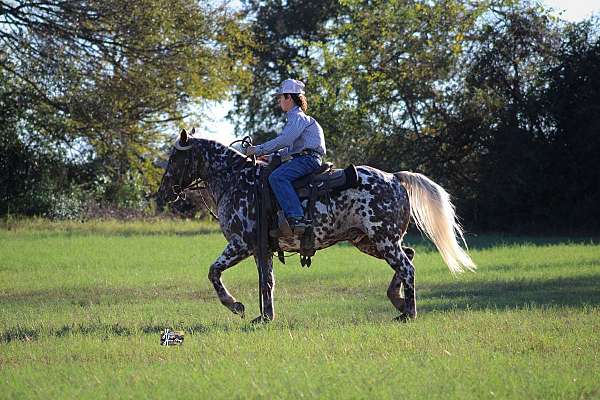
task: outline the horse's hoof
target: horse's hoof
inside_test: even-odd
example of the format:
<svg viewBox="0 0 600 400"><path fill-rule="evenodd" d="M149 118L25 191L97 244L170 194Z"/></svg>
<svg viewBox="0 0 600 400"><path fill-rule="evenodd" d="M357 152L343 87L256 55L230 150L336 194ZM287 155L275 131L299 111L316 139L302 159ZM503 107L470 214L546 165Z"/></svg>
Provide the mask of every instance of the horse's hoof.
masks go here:
<svg viewBox="0 0 600 400"><path fill-rule="evenodd" d="M401 322L405 323L416 318L416 316L410 316L409 314L403 313L397 317L396 316L393 320L398 321L396 322Z"/></svg>
<svg viewBox="0 0 600 400"><path fill-rule="evenodd" d="M271 320L269 317L261 315L252 320L251 323L256 325L257 324L265 324L271 321Z"/></svg>
<svg viewBox="0 0 600 400"><path fill-rule="evenodd" d="M245 317L245 306L240 302L236 302L232 304L230 310L235 314L240 315L241 319Z"/></svg>

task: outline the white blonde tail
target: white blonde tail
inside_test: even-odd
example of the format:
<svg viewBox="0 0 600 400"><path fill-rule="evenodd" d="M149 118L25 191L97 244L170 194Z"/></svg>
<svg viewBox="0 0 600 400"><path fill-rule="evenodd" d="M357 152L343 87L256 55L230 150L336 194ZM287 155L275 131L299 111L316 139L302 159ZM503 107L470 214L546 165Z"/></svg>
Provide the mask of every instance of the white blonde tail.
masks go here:
<svg viewBox="0 0 600 400"><path fill-rule="evenodd" d="M457 220L454 207L450 200L449 194L440 186L422 174L403 171L394 174L403 184L407 190L410 202L411 214L419 230L426 234L436 246L445 262L452 273L462 272L466 269L473 271L477 268L473 261L464 249L459 244L457 237L461 239L466 248L462 227Z"/></svg>

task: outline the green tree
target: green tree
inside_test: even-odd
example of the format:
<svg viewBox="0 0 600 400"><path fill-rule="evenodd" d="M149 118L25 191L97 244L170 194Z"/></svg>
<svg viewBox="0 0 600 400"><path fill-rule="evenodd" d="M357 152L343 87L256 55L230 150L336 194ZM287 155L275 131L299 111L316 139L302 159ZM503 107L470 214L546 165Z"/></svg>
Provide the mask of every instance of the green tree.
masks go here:
<svg viewBox="0 0 600 400"><path fill-rule="evenodd" d="M342 7L337 0L302 0L291 2L283 2L276 0L261 1L255 0L244 0L243 14L251 23L253 42L251 49L252 60L250 64L251 84L241 87L235 94L235 111L229 114L236 124L238 130L252 135L259 142L276 134L276 128L282 120L281 115L271 95L282 80L290 77L303 80L311 89L317 87L312 77L305 75L306 71L301 66L304 61L310 58L315 44L331 40L327 24L338 16Z"/></svg>
<svg viewBox="0 0 600 400"><path fill-rule="evenodd" d="M243 85L245 81L246 48L250 39L239 16L225 7L217 7L189 0L85 1L81 0L63 1L53 0L41 2L0 1L0 69L7 76L25 86L31 94L25 107L28 114L28 137L21 139L50 143L56 147L70 149L69 156L79 155L82 160L97 160L113 186L107 191L108 201L119 192L129 171L136 171L147 179L147 188L156 186L160 171L153 167L152 162L164 137L164 128L193 112L193 106L198 101L224 98L234 84Z"/></svg>
<svg viewBox="0 0 600 400"><path fill-rule="evenodd" d="M250 2L250 10L258 15L253 25L258 48L275 49L276 57L271 59L264 53L254 52L257 60L252 69L253 77L263 84L255 93L243 93L237 103L246 130L262 138L265 133L272 135L277 121L267 92L288 76L306 79L309 93L309 113L317 118L325 130L330 158L337 163L365 163L387 170L409 169L427 173L458 196L458 204L469 223L485 229L513 229L517 226L529 228L549 226L557 213L567 215L563 196L547 182L562 182L573 196L577 195L581 210L591 210L597 192L588 188L599 179L591 166L597 158L591 153L593 146L595 80L588 74L596 74L593 29L585 32L550 16L547 10L534 1L494 0L479 2L460 0L435 2L402 0L366 2L348 0L322 8L309 33L285 25L298 11L279 2ZM587 159L578 163L576 155L567 158L563 148L580 149ZM556 160L562 160L570 166L573 175L558 170ZM577 179L565 182L573 176L585 176L588 183ZM583 99L585 107L566 99ZM591 129L584 129L586 117Z"/></svg>
<svg viewBox="0 0 600 400"><path fill-rule="evenodd" d="M449 188L463 200L461 207L471 222L490 229L510 228L513 223L527 224L535 218L534 213L542 209L534 205L543 184L531 179L536 170L542 169L543 137L547 129L541 113L540 97L548 81L542 77L545 66L556 63L555 53L559 43L560 29L541 7L526 2L493 6L481 18L472 34L469 49L462 55L458 86L448 95L446 105L428 118L441 132L431 153L433 175L444 174L450 179Z"/></svg>
<svg viewBox="0 0 600 400"><path fill-rule="evenodd" d="M4 72L0 70L0 215L11 214L20 214L43 213L51 209L54 194L61 190L61 186L65 186L68 171L63 162L60 152L50 146L44 146L42 142L23 140L22 129L26 126L30 116L25 106L35 94L30 92L27 87L20 86Z"/></svg>
<svg viewBox="0 0 600 400"><path fill-rule="evenodd" d="M347 13L340 23L331 33L340 40L320 46L322 56L312 63L310 76L316 76L323 90L318 97L316 114L323 116L332 145L332 155L337 162L365 162L387 169L405 168L425 170L430 139L438 134L428 122L429 115L437 111L456 75L463 45L478 17L485 9L485 2L475 6L465 1L424 2L404 1L375 1L367 5L357 1L345 1Z"/></svg>
<svg viewBox="0 0 600 400"><path fill-rule="evenodd" d="M313 2L308 1L288 7L279 2L249 2L249 10L257 16L253 24L257 46L252 73L258 88L252 93L239 93L236 110L243 116L238 120L245 130L263 139L265 134L272 135L279 118L274 116L274 103L267 96L281 80L289 76L305 80L309 94L309 112L319 120L326 132L330 158L338 163L353 162L366 162L383 167L397 166L402 157L403 165L417 167L421 164L408 149L418 139L424 141L432 134L425 121L426 113L437 107L441 97L455 75L463 46L477 19L490 6L487 1L475 6L469 1L420 2L410 1L377 1L365 3L357 1L326 2L314 7ZM387 150L391 140L396 154Z"/></svg>

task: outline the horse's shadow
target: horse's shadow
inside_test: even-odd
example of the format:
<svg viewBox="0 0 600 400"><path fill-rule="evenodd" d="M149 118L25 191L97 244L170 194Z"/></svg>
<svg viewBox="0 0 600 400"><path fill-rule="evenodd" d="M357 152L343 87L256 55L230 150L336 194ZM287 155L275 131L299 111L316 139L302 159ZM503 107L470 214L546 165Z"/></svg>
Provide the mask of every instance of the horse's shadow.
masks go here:
<svg viewBox="0 0 600 400"><path fill-rule="evenodd" d="M421 302L420 311L443 311L453 309L459 309L480 310L494 308L498 309L553 306L578 308L586 305L593 306L600 306L600 273L572 278L548 279L532 280L534 279L461 282L455 282L439 284L428 284L420 287L419 291Z"/></svg>

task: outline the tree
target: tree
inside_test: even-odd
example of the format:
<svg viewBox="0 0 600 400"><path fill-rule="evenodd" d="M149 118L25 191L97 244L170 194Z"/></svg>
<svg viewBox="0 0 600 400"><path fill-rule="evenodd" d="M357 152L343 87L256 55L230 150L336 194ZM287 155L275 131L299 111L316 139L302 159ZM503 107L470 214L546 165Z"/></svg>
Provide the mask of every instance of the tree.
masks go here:
<svg viewBox="0 0 600 400"><path fill-rule="evenodd" d="M254 51L256 61L252 71L258 91L238 94L237 111L244 115L238 122L249 132L261 138L275 133L273 128L279 120L274 118L274 103L268 99L268 93L284 78L290 76L305 80L309 91L309 110L324 127L328 141L329 157L338 163L353 162L370 162L382 167L397 166L400 157L379 151L391 140L397 147L397 154L413 156L405 149L414 145L413 141L431 134L424 125L425 112L435 106L441 90L456 72L456 65L467 34L487 4L475 6L466 1L423 2L403 1L378 1L366 3L357 1L325 2L315 7L314 2L308 1L286 7L280 2L249 2L249 10L257 16L253 25L258 50ZM418 160L404 159L404 165L419 164Z"/></svg>
<svg viewBox="0 0 600 400"><path fill-rule="evenodd" d="M541 175L545 148L544 138L549 128L543 116L540 98L549 81L542 76L546 66L555 64L560 35L560 27L542 8L524 2L492 7L481 21L473 35L471 50L464 55L459 86L451 97L447 108L451 112L439 113L443 118L433 118L444 127L445 134L440 137L441 146L432 159L446 160L450 156L459 162L448 168L455 171L452 189L463 201L461 205L469 219L484 229L510 229L515 225L531 227L533 221L539 221L546 212L540 202L546 189Z"/></svg>
<svg viewBox="0 0 600 400"><path fill-rule="evenodd" d="M558 225L575 230L597 231L600 226L600 167L600 135L600 73L600 19L596 17L578 24L572 24L565 29L563 38L558 54L559 62L547 69L546 76L550 82L544 93L543 102L545 114L553 128L547 138L549 149L546 153L546 166L547 182L551 182L546 201L551 212L550 218Z"/></svg>
<svg viewBox="0 0 600 400"><path fill-rule="evenodd" d="M251 84L239 88L235 95L235 111L230 114L238 130L252 135L257 142L276 135L276 127L281 123L281 117L272 96L276 87L286 78L302 79L311 89L315 87L311 77L306 76L300 64L311 55L313 44L329 40L326 25L339 14L342 7L337 0L301 0L292 2L247 0L244 3L244 14L251 23L253 42L251 49L252 59L249 70L252 78Z"/></svg>
<svg viewBox="0 0 600 400"><path fill-rule="evenodd" d="M163 131L169 122L179 121L189 113L196 100L224 98L233 84L243 85L245 78L246 47L250 40L238 15L223 7L213 7L190 0L141 0L133 2L94 0L0 2L0 71L29 90L31 95L23 106L27 109L29 128L21 139L27 142L35 141L53 144L57 148L68 148L70 157L79 156L81 160L98 160L114 187L108 194L117 193L129 171L136 170L146 178L148 187L156 186L159 173L152 165L158 146L164 139Z"/></svg>
<svg viewBox="0 0 600 400"><path fill-rule="evenodd" d="M576 61L595 74L593 47L580 30L575 34L568 51L560 50L570 26L552 17L537 2L506 0L475 2L460 0L436 2L399 0L366 2L346 0L320 14L310 33L277 25L276 20L288 21L292 9L277 2L249 3L259 17L253 29L266 32L256 35L258 43L278 54L273 60L261 54L251 70L256 80L271 82L261 87L270 89L286 76L306 78L309 91L309 113L319 120L326 134L329 159L340 165L348 162L369 164L390 171L406 169L427 173L457 196L457 203L470 224L485 229L537 228L549 225L553 215L566 212L556 191L548 182L564 180L554 161L560 159L572 167L574 175L586 176L594 184L598 180L587 160L596 160L590 153L581 148L587 159L576 167L575 159L556 154L561 145L574 149L583 144L578 137L595 144L580 122L594 113L594 81L583 69L573 66ZM247 132L262 135L277 124L265 89L241 98L248 103L238 103ZM589 211L596 198L595 190L579 191L587 184L579 181L565 184ZM587 103L577 113L566 100L581 98ZM571 97L569 90L577 90L580 95ZM568 115L557 106L572 111ZM567 115L582 117L576 120Z"/></svg>
<svg viewBox="0 0 600 400"><path fill-rule="evenodd" d="M457 73L463 45L478 17L485 10L486 2L473 6L471 2L461 1L427 2L397 1L388 2L378 1L366 5L357 1L346 1L347 13L333 32L338 39L331 45L321 46L322 58L313 64L318 70L309 74L318 76L324 89L317 102L321 106L315 114L327 116L328 132L333 139L333 154L337 162L364 162L386 169L409 168L426 172L432 139L439 134L427 119L438 110ZM331 112L338 113L337 118L330 117Z"/></svg>
<svg viewBox="0 0 600 400"><path fill-rule="evenodd" d="M21 86L0 70L0 215L11 214L29 214L34 213L41 214L48 210L53 200L53 196L65 183L67 171L57 151L51 148L22 140L19 133L30 117L24 105L28 104L33 94L27 88Z"/></svg>

